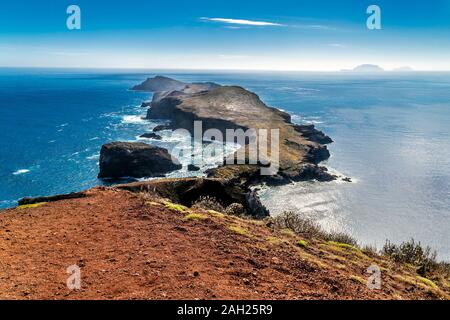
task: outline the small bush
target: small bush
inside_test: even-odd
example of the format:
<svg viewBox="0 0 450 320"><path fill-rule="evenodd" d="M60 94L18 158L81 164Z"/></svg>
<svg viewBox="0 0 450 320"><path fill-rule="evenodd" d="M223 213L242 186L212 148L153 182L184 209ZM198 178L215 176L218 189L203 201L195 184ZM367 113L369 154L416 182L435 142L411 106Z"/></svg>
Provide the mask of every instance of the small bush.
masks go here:
<svg viewBox="0 0 450 320"><path fill-rule="evenodd" d="M356 240L351 236L345 233L341 232L332 231L324 234L324 239L330 242L338 243L347 245L353 247L358 247L358 244Z"/></svg>
<svg viewBox="0 0 450 320"><path fill-rule="evenodd" d="M301 217L297 214L292 212L285 212L273 218L273 223L276 229L290 229L295 233L303 236L309 238L317 237L323 233L319 225L309 219L305 219Z"/></svg>
<svg viewBox="0 0 450 320"><path fill-rule="evenodd" d="M192 206L193 208L197 208L207 210L213 210L217 212L225 212L224 208L216 198L208 196L202 196L196 200Z"/></svg>
<svg viewBox="0 0 450 320"><path fill-rule="evenodd" d="M363 253L370 257L374 257L378 256L378 251L376 247L372 245L365 245L361 250Z"/></svg>
<svg viewBox="0 0 450 320"><path fill-rule="evenodd" d="M293 212L285 212L273 218L273 222L276 229L290 229L295 233L303 237L310 238L316 238L324 240L333 242L346 244L357 247L358 245L356 240L349 235L341 232L332 231L328 232L324 230L315 222L309 219L304 218L297 214Z"/></svg>
<svg viewBox="0 0 450 320"><path fill-rule="evenodd" d="M416 242L412 238L410 241L401 243L400 246L387 241L382 250L382 254L392 259L393 261L401 263L407 263L412 265L418 267L417 271L420 275L424 276L430 272L438 270L439 264L436 260L437 253L434 250L433 252L429 246L423 248L420 242Z"/></svg>

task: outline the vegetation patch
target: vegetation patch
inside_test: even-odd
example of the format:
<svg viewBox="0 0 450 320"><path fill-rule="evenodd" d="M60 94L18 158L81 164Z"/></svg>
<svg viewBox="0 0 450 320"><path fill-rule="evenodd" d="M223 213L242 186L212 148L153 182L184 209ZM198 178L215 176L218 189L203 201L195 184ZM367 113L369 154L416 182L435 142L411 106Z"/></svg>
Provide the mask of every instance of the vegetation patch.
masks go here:
<svg viewBox="0 0 450 320"><path fill-rule="evenodd" d="M426 278L419 276L417 276L417 279L421 282L434 289L438 289L438 286L432 281Z"/></svg>
<svg viewBox="0 0 450 320"><path fill-rule="evenodd" d="M308 246L308 242L304 240L299 240L298 239L297 244L299 247L307 248Z"/></svg>
<svg viewBox="0 0 450 320"><path fill-rule="evenodd" d="M333 231L328 232L322 229L320 225L313 221L309 219L300 216L300 215L293 212L285 212L273 218L272 220L276 228L281 230L288 229L292 231L296 234L309 239L313 238L336 242L343 243L356 247L358 246L357 242L354 238L349 235L345 233Z"/></svg>
<svg viewBox="0 0 450 320"><path fill-rule="evenodd" d="M222 218L225 216L223 213L218 212L214 210L207 210L207 212L211 215L215 217Z"/></svg>
<svg viewBox="0 0 450 320"><path fill-rule="evenodd" d="M47 203L48 202L41 202L37 203L29 204L19 206L16 208L20 209L24 209L35 208L43 205Z"/></svg>
<svg viewBox="0 0 450 320"><path fill-rule="evenodd" d="M337 242L333 241L328 241L328 244L338 247L350 250L358 250L358 249L351 245L344 243Z"/></svg>
<svg viewBox="0 0 450 320"><path fill-rule="evenodd" d="M319 259L312 255L307 253L308 252L298 249L297 250L298 254L299 253L300 258L310 263L314 264L318 267L322 269L328 269L328 265Z"/></svg>
<svg viewBox="0 0 450 320"><path fill-rule="evenodd" d="M249 232L249 231L239 226L230 226L228 229L233 232L237 234L242 235L248 237L252 237L252 236Z"/></svg>
<svg viewBox="0 0 450 320"><path fill-rule="evenodd" d="M404 242L399 245L394 244L388 241L386 243L381 251L382 255L389 257L394 262L411 265L421 277L432 276L441 276L447 279L450 275L450 264L445 262L438 262L436 258L437 256L436 252L431 250L430 246L423 247L420 242L416 242L412 238L409 242Z"/></svg>
<svg viewBox="0 0 450 320"><path fill-rule="evenodd" d="M183 213L188 211L189 210L188 208L184 206L179 204L175 204L168 201L164 201L163 204L164 202L165 207L171 210L181 212Z"/></svg>
<svg viewBox="0 0 450 320"><path fill-rule="evenodd" d="M295 237L295 233L290 229L284 229L280 230L281 233L286 236L291 237Z"/></svg>
<svg viewBox="0 0 450 320"><path fill-rule="evenodd" d="M358 276L352 275L351 274L350 279L353 281L360 284L365 285L367 284L367 281L364 279Z"/></svg>
<svg viewBox="0 0 450 320"><path fill-rule="evenodd" d="M270 236L266 238L266 241L270 243L271 244L276 245L278 245L284 242L282 240L278 238L273 236Z"/></svg>

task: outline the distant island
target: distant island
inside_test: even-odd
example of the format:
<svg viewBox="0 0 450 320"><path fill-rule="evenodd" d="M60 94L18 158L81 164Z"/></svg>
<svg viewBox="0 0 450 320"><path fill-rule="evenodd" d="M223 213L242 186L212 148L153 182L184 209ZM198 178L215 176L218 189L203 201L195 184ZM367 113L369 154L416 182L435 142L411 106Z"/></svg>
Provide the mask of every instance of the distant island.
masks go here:
<svg viewBox="0 0 450 320"><path fill-rule="evenodd" d="M351 69L344 69L340 71L345 72L383 72L384 70L384 69L377 65L371 64L363 64Z"/></svg>
<svg viewBox="0 0 450 320"><path fill-rule="evenodd" d="M372 64L361 64L363 65L359 65L352 69L342 69L341 72L345 72L366 73L376 73L389 71L394 72L412 72L415 70L414 69L408 66L404 66L392 69L393 70L386 70L378 65Z"/></svg>

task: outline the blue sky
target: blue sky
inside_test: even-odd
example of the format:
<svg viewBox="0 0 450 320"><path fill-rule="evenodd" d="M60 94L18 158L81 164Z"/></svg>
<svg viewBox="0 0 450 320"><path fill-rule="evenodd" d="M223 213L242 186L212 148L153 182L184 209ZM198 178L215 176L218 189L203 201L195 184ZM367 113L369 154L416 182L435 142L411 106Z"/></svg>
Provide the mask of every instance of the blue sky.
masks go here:
<svg viewBox="0 0 450 320"><path fill-rule="evenodd" d="M0 66L64 67L224 69L293 70L340 70L364 63L378 64L388 69L409 65L418 70L450 70L450 0L416 1L396 0L333 0L300 0L254 1L245 0L209 1L97 0L71 0L9 1L3 0L0 4ZM66 27L66 8L74 3L81 8L82 30L69 31ZM368 30L366 26L366 9L371 3L381 7L382 21L382 30Z"/></svg>

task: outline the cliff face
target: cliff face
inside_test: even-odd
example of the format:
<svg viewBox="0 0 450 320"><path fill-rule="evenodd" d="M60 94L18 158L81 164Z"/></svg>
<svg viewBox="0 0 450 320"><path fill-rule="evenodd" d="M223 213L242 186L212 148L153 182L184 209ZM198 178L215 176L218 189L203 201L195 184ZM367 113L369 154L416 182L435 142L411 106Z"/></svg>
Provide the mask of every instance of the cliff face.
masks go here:
<svg viewBox="0 0 450 320"><path fill-rule="evenodd" d="M238 86L218 86L205 91L190 93L183 90L179 91L166 92L163 96L158 95L158 99L153 101L147 115L147 119L158 119L163 118L172 120L171 128L184 128L193 133L194 129L194 121L202 121L203 131L213 128L218 129L225 135L227 129L268 129L279 129L280 145L278 165L280 169L278 175L270 177L259 177L268 182L287 182L293 180L316 179L323 181L334 180L333 176L327 173L326 169L317 165L321 162L328 159L330 155L325 144L333 142L330 138L312 126L295 125L291 123L290 115L277 109L269 107L262 102L257 95ZM223 177L230 169L221 167L210 171L210 177ZM242 170L246 170L246 166L241 166Z"/></svg>
<svg viewBox="0 0 450 320"><path fill-rule="evenodd" d="M102 146L99 163L100 167L99 178L113 178L132 177L136 178L147 177L160 177L171 171L183 168L174 158L172 158L166 149L142 143L120 142L112 142Z"/></svg>

